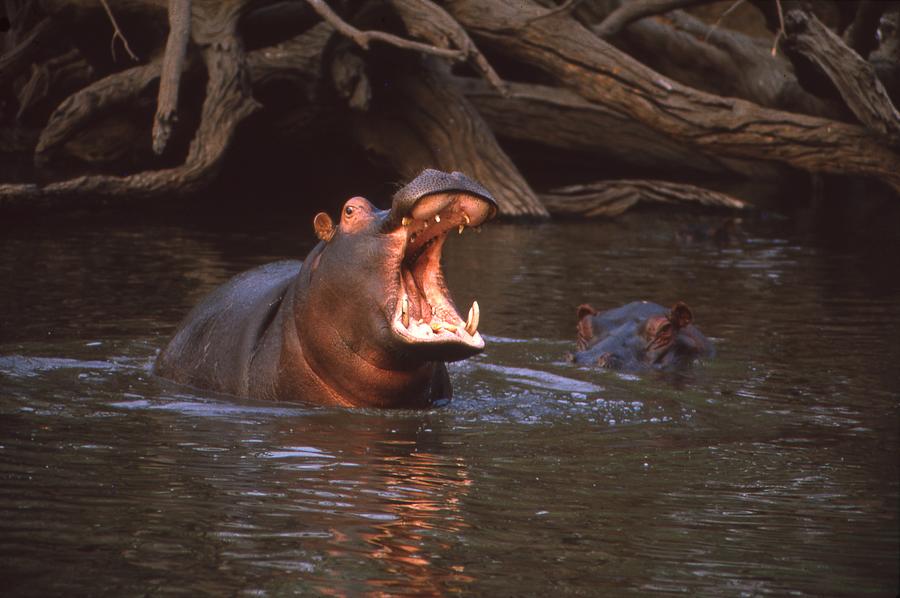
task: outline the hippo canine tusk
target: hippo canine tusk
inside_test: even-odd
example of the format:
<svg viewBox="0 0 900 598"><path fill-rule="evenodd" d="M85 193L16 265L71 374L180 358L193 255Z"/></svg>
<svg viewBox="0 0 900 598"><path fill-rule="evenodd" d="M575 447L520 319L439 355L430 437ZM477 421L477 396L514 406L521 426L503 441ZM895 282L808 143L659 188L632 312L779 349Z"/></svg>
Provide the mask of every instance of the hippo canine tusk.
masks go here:
<svg viewBox="0 0 900 598"><path fill-rule="evenodd" d="M480 312L477 301L474 301L468 313L467 321L465 327L466 332L472 337L476 333L479 322Z"/></svg>

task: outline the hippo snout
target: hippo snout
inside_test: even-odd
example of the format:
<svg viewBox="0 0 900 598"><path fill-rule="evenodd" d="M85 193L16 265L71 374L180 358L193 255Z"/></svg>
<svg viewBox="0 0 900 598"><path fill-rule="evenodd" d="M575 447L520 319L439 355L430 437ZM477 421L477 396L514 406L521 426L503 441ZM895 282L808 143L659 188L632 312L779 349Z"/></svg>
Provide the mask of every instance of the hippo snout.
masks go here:
<svg viewBox="0 0 900 598"><path fill-rule="evenodd" d="M399 226L404 218L427 219L431 212L438 213L445 207L440 203L452 201L452 194L459 193L471 195L484 204L481 209L485 211L482 221L492 218L498 210L498 204L488 190L460 172L447 173L433 169L426 169L394 194L389 216L385 223L385 227L390 230ZM422 203L424 197L443 193L447 198L435 198L434 202Z"/></svg>

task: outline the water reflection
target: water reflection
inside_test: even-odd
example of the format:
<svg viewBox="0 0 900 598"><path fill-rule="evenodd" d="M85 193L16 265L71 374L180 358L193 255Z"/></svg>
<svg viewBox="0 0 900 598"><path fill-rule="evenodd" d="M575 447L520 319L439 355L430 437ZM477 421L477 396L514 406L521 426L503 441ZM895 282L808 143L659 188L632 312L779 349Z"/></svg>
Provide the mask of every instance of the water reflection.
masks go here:
<svg viewBox="0 0 900 598"><path fill-rule="evenodd" d="M318 513L318 533L325 542L320 564L312 564L311 577L316 591L326 595L403 592L418 595L442 595L448 587L458 587L471 581L456 563L442 561L441 555L466 525L459 508L472 482L465 461L461 456L444 455L439 433L427 417L413 416L383 418L374 413L348 426L335 416L280 424L276 432L280 447L260 455L270 461L271 475L262 476L273 481L282 497L274 500L277 511ZM338 442L328 450L295 444L332 435ZM272 552L271 547L251 552L266 555L265 564L278 567L270 558L284 559L284 548ZM345 580L339 572L353 562L352 569L367 572Z"/></svg>
<svg viewBox="0 0 900 598"><path fill-rule="evenodd" d="M647 594L669 591L690 594L893 595L900 570L898 382L900 285L891 261L873 249L823 248L780 228L744 222L742 238L724 247L677 241L682 222L640 216L615 223L491 227L448 243L446 272L457 304L479 300L488 347L483 355L451 366L456 396L449 407L425 413L330 410L303 405L246 401L187 389L150 376L149 366L171 330L202 293L247 266L305 252L296 234L212 233L160 227L117 232L87 227L64 234L14 232L0 241L0 349L0 573L4 595L250 595ZM717 345L718 358L683 375L652 372L636 376L574 367L563 359L574 346L575 305L612 306L641 298L667 303L684 299Z"/></svg>

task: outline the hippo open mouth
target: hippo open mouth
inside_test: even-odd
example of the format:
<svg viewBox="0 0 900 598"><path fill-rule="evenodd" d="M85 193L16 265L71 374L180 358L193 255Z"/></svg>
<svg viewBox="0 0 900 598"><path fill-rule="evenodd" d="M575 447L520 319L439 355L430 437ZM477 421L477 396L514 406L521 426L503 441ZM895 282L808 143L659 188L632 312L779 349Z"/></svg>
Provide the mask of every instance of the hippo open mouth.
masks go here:
<svg viewBox="0 0 900 598"><path fill-rule="evenodd" d="M477 330L479 323L479 305L474 301L464 321L458 312L446 287L440 262L443 245L451 231L461 234L466 228L477 227L495 214L497 208L489 194L483 190L484 197L473 194L468 187L465 191L455 190L420 196L401 219L400 227L405 233L405 243L399 265L399 281L397 299L391 324L395 334L408 344L439 345L454 354L451 358L463 358L484 348L484 342ZM457 347L460 351L452 351L452 347Z"/></svg>

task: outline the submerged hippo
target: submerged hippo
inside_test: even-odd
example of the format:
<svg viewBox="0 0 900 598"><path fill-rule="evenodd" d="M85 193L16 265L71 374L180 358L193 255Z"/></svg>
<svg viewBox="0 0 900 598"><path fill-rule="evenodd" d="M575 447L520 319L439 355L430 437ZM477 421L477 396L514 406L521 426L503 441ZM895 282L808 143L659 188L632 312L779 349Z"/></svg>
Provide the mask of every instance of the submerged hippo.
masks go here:
<svg viewBox="0 0 900 598"><path fill-rule="evenodd" d="M337 227L326 213L317 213L313 225L320 241L303 262L285 261L265 265L238 275L208 295L187 316L156 361L155 372L162 377L193 386L253 398L308 401L328 405L419 408L451 397L451 386L444 362L464 359L481 351L485 343L478 332L479 308L474 302L465 321L457 312L444 283L440 261L442 246L449 232L480 225L496 213L497 204L485 188L458 172L450 174L427 169L394 195L390 210L378 210L363 197L353 197L344 204Z"/></svg>
<svg viewBox="0 0 900 598"><path fill-rule="evenodd" d="M669 310L660 305L645 301L636 301L621 307L598 313L591 305L580 305L577 310L578 352L572 356L572 361L579 364L596 365L612 369L636 370L646 367L670 368L688 365L698 358L711 357L714 352L713 346L693 323L693 314L686 304L678 302Z"/></svg>

